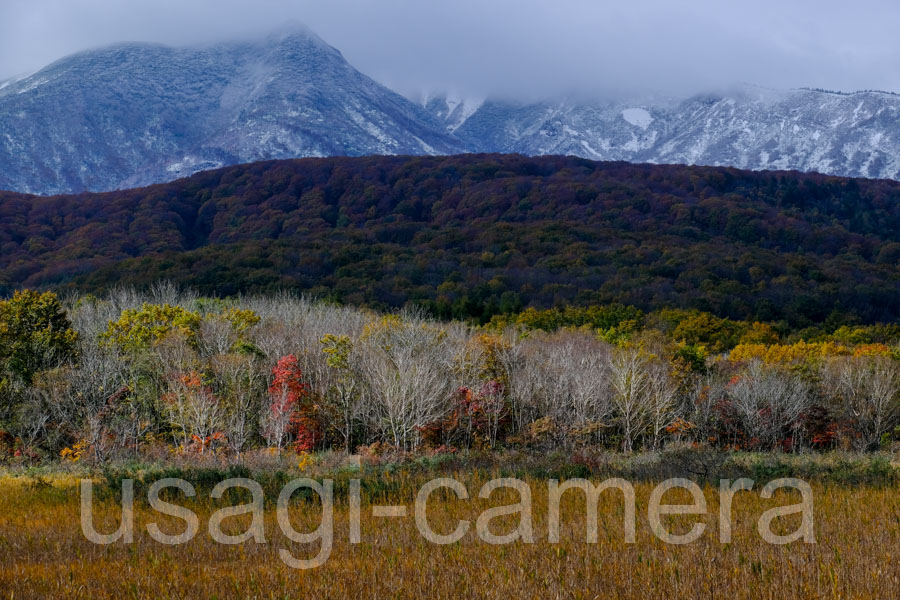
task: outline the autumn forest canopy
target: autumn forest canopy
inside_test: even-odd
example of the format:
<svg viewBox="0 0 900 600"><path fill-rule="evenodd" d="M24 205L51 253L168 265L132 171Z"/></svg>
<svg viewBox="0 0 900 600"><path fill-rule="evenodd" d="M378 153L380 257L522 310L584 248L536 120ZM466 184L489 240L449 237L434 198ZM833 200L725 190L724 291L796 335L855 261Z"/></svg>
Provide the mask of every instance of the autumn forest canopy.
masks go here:
<svg viewBox="0 0 900 600"><path fill-rule="evenodd" d="M20 291L0 304L0 463L27 464L46 459L99 464L137 456L242 459L326 451L451 453L493 449L576 452L658 450L682 444L724 450L890 450L900 443L900 326L843 327L818 339L782 338L772 325L718 319L711 314L671 309L648 314L624 305L543 311L532 309L479 326L429 319L413 309L389 314L316 302L285 294L217 299L159 284L143 293L121 288L103 297L84 296L61 301L53 292Z"/></svg>
<svg viewBox="0 0 900 600"><path fill-rule="evenodd" d="M45 197L0 192L0 294L24 287L99 293L123 284L142 287L165 278L217 297L290 289L329 301L380 309L417 306L433 317L482 323L526 309L621 304L649 312L667 308L701 311L732 320L769 323L795 331L816 326L830 333L843 326L895 322L900 314L900 183L781 172L750 172L724 168L600 163L574 158L470 155L449 157L378 157L311 159L263 162L206 172L168 184L111 193Z"/></svg>
<svg viewBox="0 0 900 600"><path fill-rule="evenodd" d="M173 183L111 193L48 197L0 192L0 457L26 463L46 458L105 460L155 452L241 456L246 452L378 449L455 451L482 448L655 450L676 443L744 450L890 449L900 440L900 183L722 168L598 163L575 158L472 155L448 157L372 157L271 161L206 172Z"/></svg>

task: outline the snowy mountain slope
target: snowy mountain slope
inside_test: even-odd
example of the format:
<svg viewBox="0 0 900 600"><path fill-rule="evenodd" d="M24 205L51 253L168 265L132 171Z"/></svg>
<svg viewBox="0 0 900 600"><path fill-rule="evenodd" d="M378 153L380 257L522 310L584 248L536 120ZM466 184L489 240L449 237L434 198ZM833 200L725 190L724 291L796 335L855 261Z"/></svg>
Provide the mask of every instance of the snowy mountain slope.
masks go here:
<svg viewBox="0 0 900 600"><path fill-rule="evenodd" d="M456 140L438 130L429 112L354 70L337 51L303 27L294 27L256 43L232 43L203 48L172 48L149 44L123 44L70 56L26 78L10 83L0 90L0 188L44 194L122 188L169 180L200 170L259 159L332 155L457 153L466 149Z"/></svg>
<svg viewBox="0 0 900 600"><path fill-rule="evenodd" d="M575 100L520 102L435 94L411 102L355 70L339 52L302 26L293 26L259 40L190 48L175 48L151 44L122 44L69 56L33 74L0 81L0 189L46 194L110 190L172 180L200 170L265 159L316 156L387 154L427 155L472 152L575 155L591 159L734 166L749 169L793 169L841 175L900 179L900 96L882 92L836 93L808 90L774 91L747 86L726 92L681 99L648 96L626 100Z"/></svg>
<svg viewBox="0 0 900 600"><path fill-rule="evenodd" d="M517 152L525 154L572 154L592 159L640 162L724 165L750 169L792 169L840 175L900 179L900 96L883 92L862 92L847 94L810 90L772 91L747 86L727 93L699 95L682 101L652 99L627 102L546 102L527 104L493 101L483 103L462 122L453 124L453 133L473 149L490 152ZM433 98L427 108L441 104Z"/></svg>
<svg viewBox="0 0 900 600"><path fill-rule="evenodd" d="M485 102L485 98L467 98L453 94L441 94L433 96L425 95L418 102L431 114L448 133L453 133L473 115Z"/></svg>

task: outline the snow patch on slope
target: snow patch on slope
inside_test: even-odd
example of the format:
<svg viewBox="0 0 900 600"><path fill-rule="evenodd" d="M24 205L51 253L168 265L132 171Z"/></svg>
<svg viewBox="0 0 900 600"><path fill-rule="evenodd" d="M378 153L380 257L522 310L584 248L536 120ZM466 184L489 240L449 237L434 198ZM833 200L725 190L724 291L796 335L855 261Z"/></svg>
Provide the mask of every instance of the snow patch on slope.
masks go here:
<svg viewBox="0 0 900 600"><path fill-rule="evenodd" d="M648 111L642 108L626 108L621 113L624 120L629 123L644 130L646 130L654 120Z"/></svg>

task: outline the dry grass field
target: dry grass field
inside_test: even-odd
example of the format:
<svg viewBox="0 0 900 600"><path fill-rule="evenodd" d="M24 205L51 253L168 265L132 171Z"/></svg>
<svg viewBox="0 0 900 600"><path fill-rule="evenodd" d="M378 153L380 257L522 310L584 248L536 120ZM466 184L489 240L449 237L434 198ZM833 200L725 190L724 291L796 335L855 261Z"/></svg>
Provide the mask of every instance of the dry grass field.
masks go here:
<svg viewBox="0 0 900 600"><path fill-rule="evenodd" d="M449 473L466 485L470 500L435 492L428 505L429 522L435 531L448 534L462 518L474 524L460 542L441 546L425 541L415 526L412 503L419 481L402 474L390 475L392 492L363 499L360 544L350 544L347 501L335 492L333 552L322 566L309 570L292 570L279 559L278 550L287 547L298 559L316 555L318 543L305 548L288 541L277 525L274 507L267 506L265 517L266 544L251 541L231 547L215 543L206 531L209 514L227 503L199 490L196 499L175 501L199 513L201 533L183 546L167 546L150 539L145 524L156 521L164 532L181 533L184 523L153 512L137 492L134 542L95 546L80 533L78 480L70 475L34 477L8 475L0 479L0 590L3 598L453 598L791 598L900 598L900 492L893 486L859 486L813 483L816 544L797 542L780 546L764 542L756 530L759 516L768 509L798 502L798 492L777 492L771 500L759 497L760 485L734 497L733 543L719 543L717 488L706 486L707 516L664 516L671 532L686 532L694 522L705 522L708 528L699 540L683 546L664 544L652 532L645 513L652 484L635 483L637 499L637 543L626 545L622 528L623 502L620 492L603 492L599 503L599 543L586 544L584 499L579 492L567 492L561 506L561 542L553 544L547 540L547 481L532 478L534 544L488 545L475 534L475 518L487 508L511 504L518 498L509 490L498 491L488 500L477 499L478 489L488 477L470 473ZM320 522L321 507L316 500L292 505L292 522L297 530L313 531ZM94 503L95 526L103 533L116 529L121 508L109 498ZM407 504L408 517L373 517L370 501ZM224 531L238 534L247 529L249 514L225 520ZM493 520L492 531L499 534L515 529L518 515ZM792 531L799 526L798 514L776 520L775 530ZM687 493L677 489L666 495L666 504L687 501Z"/></svg>

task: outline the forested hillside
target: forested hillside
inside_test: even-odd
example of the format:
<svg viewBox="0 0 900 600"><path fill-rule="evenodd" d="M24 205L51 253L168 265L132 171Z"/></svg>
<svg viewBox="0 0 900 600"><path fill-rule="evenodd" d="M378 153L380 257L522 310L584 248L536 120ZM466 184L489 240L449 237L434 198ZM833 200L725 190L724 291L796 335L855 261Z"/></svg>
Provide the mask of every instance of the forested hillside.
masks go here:
<svg viewBox="0 0 900 600"><path fill-rule="evenodd" d="M382 157L307 159L256 163L206 172L172 183L119 192L50 197L0 193L0 291L8 293L21 286L98 291L122 284L142 284L167 278L209 294L228 295L288 288L336 301L382 308L417 304L438 316L481 320L529 306L586 305L619 302L648 310L672 307L706 310L723 317L788 323L795 328L820 323L892 321L900 317L900 183L781 172L751 172L722 168L601 163L565 157L530 158L514 155L467 155L448 157Z"/></svg>

